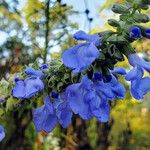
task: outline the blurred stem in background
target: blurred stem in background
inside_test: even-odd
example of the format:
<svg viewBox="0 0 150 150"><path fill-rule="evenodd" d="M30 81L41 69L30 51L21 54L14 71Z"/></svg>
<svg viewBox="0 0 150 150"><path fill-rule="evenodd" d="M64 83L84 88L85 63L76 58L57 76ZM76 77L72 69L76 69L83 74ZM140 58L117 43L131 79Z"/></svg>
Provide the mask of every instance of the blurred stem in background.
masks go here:
<svg viewBox="0 0 150 150"><path fill-rule="evenodd" d="M44 54L44 58L42 59L44 59L44 63L46 63L47 54L48 48L48 43L49 29L49 19L50 21L49 16L49 10L50 0L47 0L46 3L45 15L46 19L45 26L45 48L44 52L45 50Z"/></svg>

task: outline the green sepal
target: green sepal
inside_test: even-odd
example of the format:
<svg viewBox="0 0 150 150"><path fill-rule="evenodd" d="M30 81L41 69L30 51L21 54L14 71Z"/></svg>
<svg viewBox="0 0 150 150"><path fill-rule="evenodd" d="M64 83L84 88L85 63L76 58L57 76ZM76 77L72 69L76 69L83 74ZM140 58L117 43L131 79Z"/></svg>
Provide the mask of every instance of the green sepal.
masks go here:
<svg viewBox="0 0 150 150"><path fill-rule="evenodd" d="M57 85L57 91L59 92L63 90L64 83L63 82L59 82Z"/></svg>
<svg viewBox="0 0 150 150"><path fill-rule="evenodd" d="M107 40L107 42L116 43L121 43L119 44L123 43L122 44L127 42L127 40L123 37L125 36L114 34L110 36Z"/></svg>
<svg viewBox="0 0 150 150"><path fill-rule="evenodd" d="M122 54L116 46L117 45L111 44L108 48L108 53L111 57L116 59L118 61L123 61L124 59L123 55Z"/></svg>

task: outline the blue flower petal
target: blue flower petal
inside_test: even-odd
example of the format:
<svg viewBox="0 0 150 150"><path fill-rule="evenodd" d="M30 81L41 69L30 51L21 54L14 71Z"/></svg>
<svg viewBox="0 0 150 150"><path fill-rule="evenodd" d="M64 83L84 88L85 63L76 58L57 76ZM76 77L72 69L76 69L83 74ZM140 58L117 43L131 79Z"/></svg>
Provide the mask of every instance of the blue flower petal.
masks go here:
<svg viewBox="0 0 150 150"><path fill-rule="evenodd" d="M139 90L142 91L143 94L145 95L150 89L150 78L149 77L145 77L140 80Z"/></svg>
<svg viewBox="0 0 150 150"><path fill-rule="evenodd" d="M143 99L143 95L140 94L137 89L139 88L140 80L141 79L136 79L138 80L131 81L131 95L136 99Z"/></svg>
<svg viewBox="0 0 150 150"><path fill-rule="evenodd" d="M29 98L33 96L37 93L43 90L44 89L44 85L41 79L40 79L36 77L29 77L31 78L27 78L24 80L25 86L25 91L24 92L26 93L25 98Z"/></svg>
<svg viewBox="0 0 150 150"><path fill-rule="evenodd" d="M84 97L82 92L81 90L83 89L80 89L80 84L73 84L69 86L68 86L66 90L67 94L67 98L69 103L69 105L71 109L75 114L79 114L82 119L90 119L92 117L91 114L89 107L89 104L84 101Z"/></svg>
<svg viewBox="0 0 150 150"><path fill-rule="evenodd" d="M150 28L147 28L145 31L144 37L148 38L149 40L150 38Z"/></svg>
<svg viewBox="0 0 150 150"><path fill-rule="evenodd" d="M73 39L74 38L77 40L85 40L91 43L94 43L94 45L99 46L101 42L101 39L99 35L98 34L90 35L86 33L83 31L79 31L77 32L73 35Z"/></svg>
<svg viewBox="0 0 150 150"><path fill-rule="evenodd" d="M128 60L130 64L134 67L137 67L135 66L140 67L144 69L149 72L150 72L150 62L147 62L145 61L141 58L135 53L132 54L131 53L128 57Z"/></svg>
<svg viewBox="0 0 150 150"><path fill-rule="evenodd" d="M139 78L143 78L142 77L144 73L143 69L139 67L134 67L133 69L128 72L125 78L127 81L135 80Z"/></svg>
<svg viewBox="0 0 150 150"><path fill-rule="evenodd" d="M145 94L150 91L150 78L146 77L143 78L138 80L137 80L131 83L131 92L133 97L137 99L143 99Z"/></svg>
<svg viewBox="0 0 150 150"><path fill-rule="evenodd" d="M119 83L118 84L118 85L114 87L112 87L112 91L115 93L117 98L124 99L126 92L126 91L123 85Z"/></svg>
<svg viewBox="0 0 150 150"><path fill-rule="evenodd" d="M136 26L135 26L131 28L130 31L130 38L141 38L142 37L142 33L140 28Z"/></svg>
<svg viewBox="0 0 150 150"><path fill-rule="evenodd" d="M0 125L0 142L4 139L5 135L4 129L3 126Z"/></svg>
<svg viewBox="0 0 150 150"><path fill-rule="evenodd" d="M102 81L103 77L101 73L97 72L93 74L93 79L96 80Z"/></svg>
<svg viewBox="0 0 150 150"><path fill-rule="evenodd" d="M118 68L113 68L115 69L111 72L114 74L126 75L124 74L126 74L126 70L125 69L121 67L116 67Z"/></svg>
<svg viewBox="0 0 150 150"><path fill-rule="evenodd" d="M104 94L107 98L112 99L116 98L115 97L115 94L114 93L111 89L110 83L106 83L100 82L96 84L95 83L96 91L100 94L98 95Z"/></svg>
<svg viewBox="0 0 150 150"><path fill-rule="evenodd" d="M36 70L31 67L28 67L28 68L24 70L24 73L28 75L39 77L41 78L44 77L44 73L40 70Z"/></svg>
<svg viewBox="0 0 150 150"><path fill-rule="evenodd" d="M150 62L147 62L143 60L143 62L142 60L139 64L139 66L143 67L146 71L150 73Z"/></svg>
<svg viewBox="0 0 150 150"><path fill-rule="evenodd" d="M25 90L25 86L24 81L20 80L18 81L17 81L13 89L12 90L12 95L17 98L24 98L26 94Z"/></svg>
<svg viewBox="0 0 150 150"><path fill-rule="evenodd" d="M105 100L103 100L100 106L100 110L101 116L99 117L95 117L99 120L97 121L104 122L108 122L110 115L110 107L107 101Z"/></svg>
<svg viewBox="0 0 150 150"><path fill-rule="evenodd" d="M43 131L47 132L51 132L55 127L57 122L57 118L55 112L51 103L50 102L49 98L47 96L44 101L45 101L44 105L40 107L33 110L33 121L37 132Z"/></svg>
<svg viewBox="0 0 150 150"><path fill-rule="evenodd" d="M57 98L59 99L55 99L54 104L54 106L56 110L56 114L59 122L63 128L66 128L71 122L72 116L72 112L69 106L66 95L65 94L67 93L61 93L59 97Z"/></svg>
<svg viewBox="0 0 150 150"><path fill-rule="evenodd" d="M101 113L99 108L100 106L101 101L100 96L96 95L96 94L95 92L95 97L92 98L89 102L90 107L91 111L95 117L100 117Z"/></svg>
<svg viewBox="0 0 150 150"><path fill-rule="evenodd" d="M88 75L83 75L85 76L82 76L81 82L82 88L84 88L86 90L91 90L92 87L93 89L93 82L86 76Z"/></svg>
<svg viewBox="0 0 150 150"><path fill-rule="evenodd" d="M73 71L73 72L78 73L82 71L86 68L91 65L94 60L95 62L95 59L99 57L100 54L98 50L95 46L95 45L91 43L92 44L88 43L81 43L83 44L79 44L75 46L70 49L65 51L62 53L62 57L64 65L74 70Z"/></svg>

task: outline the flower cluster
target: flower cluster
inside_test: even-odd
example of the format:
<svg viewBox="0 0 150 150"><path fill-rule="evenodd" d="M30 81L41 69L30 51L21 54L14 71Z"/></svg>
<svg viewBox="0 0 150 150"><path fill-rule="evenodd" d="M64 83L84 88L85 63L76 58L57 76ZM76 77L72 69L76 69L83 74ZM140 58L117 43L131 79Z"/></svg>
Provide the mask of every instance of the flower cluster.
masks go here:
<svg viewBox="0 0 150 150"><path fill-rule="evenodd" d="M63 128L66 128L71 122L73 114L79 115L82 119L87 120L95 117L98 121L102 122L106 122L109 120L110 112L110 103L117 99L124 99L125 97L126 91L123 85L118 82L116 75L123 75L127 81L131 81L131 92L132 96L136 99L143 99L145 94L150 90L150 77L143 77L144 71L150 72L150 63L146 62L142 59L135 53L129 53L128 58L130 65L134 67L127 74L125 69L120 67L116 68L112 70L108 69L107 71L107 75L103 74L102 70L96 71L94 69L90 76L90 70L88 69L92 64L94 68L94 62L102 56L102 51L97 47L100 47L102 42L102 37L97 34L89 35L82 31L79 31L72 36L77 40L84 40L88 42L78 44L70 49L67 50L62 53L62 59L64 65L72 70L73 74L82 73L80 80L76 83L71 83L67 86L59 93L53 89L52 89L50 93L44 89L44 84L43 80L47 75L42 71L49 67L46 65L41 66L39 70L36 70L30 67L25 70L24 72L28 77L22 81L18 78L15 79L15 85L12 91L12 95L17 98L30 98L38 93L42 91L46 91L48 96L44 96L44 104L40 107L33 110L33 121L37 132L42 131L51 132L55 127L58 121ZM141 33L138 27L133 27L130 33L130 37L135 38L141 37Z"/></svg>
<svg viewBox="0 0 150 150"><path fill-rule="evenodd" d="M28 68L23 72L27 75L29 75L29 77L24 80L20 80L17 76L17 78L15 78L15 86L12 91L12 95L17 98L30 98L37 93L43 90L44 89L44 85L41 79L44 77L44 72L43 74L42 70L36 70L30 67Z"/></svg>
<svg viewBox="0 0 150 150"><path fill-rule="evenodd" d="M78 44L70 49L63 52L62 57L64 65L72 69L74 73L78 73L82 71L92 64L92 63L95 59L99 57L100 53L97 47L95 46L99 46L101 43L101 36L100 38L98 34L93 35L89 35L82 31L77 31L79 32L75 33L73 37L77 40L83 40L87 41L86 43L82 43Z"/></svg>
<svg viewBox="0 0 150 150"><path fill-rule="evenodd" d="M110 104L117 99L124 99L126 92L125 88L118 80L118 74L124 77L126 81L130 83L130 88L131 94L134 98L139 100L144 98L145 94L150 90L150 77L144 77L144 71L150 73L150 62L147 62L138 56L130 44L131 43L136 40L144 37L150 39L150 28L142 27L140 23L146 23L150 21L148 15L141 13L141 9L148 9L150 4L148 1L143 1L135 0L134 2L130 1L124 4L116 4L112 7L112 11L120 15L120 20L110 19L108 20L108 24L116 28L115 32L110 30L91 35L88 34L83 31L79 31L73 35L73 38L79 42L78 44L67 50L62 53L62 60L53 60L49 65L45 64L37 69L30 67L25 69L22 75L15 78L14 82L15 84L11 92L8 97L12 97L20 99L28 99L34 97L34 99L38 99L44 97L43 105L32 110L34 124L37 132L43 131L50 132L55 128L57 123L58 123L64 128L68 127L71 122L73 115L74 114L85 120L95 117L100 122L107 122L109 119L111 109ZM128 62L133 68L127 72L123 67L114 68L118 61L123 61L125 55L128 59ZM0 124L0 142L5 136L4 129ZM6 102L4 98L0 97L0 103Z"/></svg>

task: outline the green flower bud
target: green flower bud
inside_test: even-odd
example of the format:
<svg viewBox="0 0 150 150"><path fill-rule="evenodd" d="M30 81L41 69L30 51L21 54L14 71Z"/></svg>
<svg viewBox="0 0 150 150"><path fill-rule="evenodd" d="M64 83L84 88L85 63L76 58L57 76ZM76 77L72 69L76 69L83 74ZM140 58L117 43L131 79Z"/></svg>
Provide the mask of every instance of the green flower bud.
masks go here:
<svg viewBox="0 0 150 150"><path fill-rule="evenodd" d="M112 8L112 11L116 13L121 14L129 13L129 10L127 6L120 4L114 4Z"/></svg>
<svg viewBox="0 0 150 150"><path fill-rule="evenodd" d="M109 19L108 22L108 24L115 27L119 27L120 25L118 21L114 19Z"/></svg>
<svg viewBox="0 0 150 150"><path fill-rule="evenodd" d="M138 13L140 14L137 13L133 16L135 22L136 21L138 23L145 23L149 22L149 18L146 14L142 14Z"/></svg>

